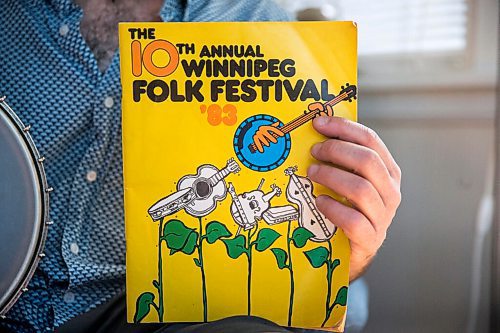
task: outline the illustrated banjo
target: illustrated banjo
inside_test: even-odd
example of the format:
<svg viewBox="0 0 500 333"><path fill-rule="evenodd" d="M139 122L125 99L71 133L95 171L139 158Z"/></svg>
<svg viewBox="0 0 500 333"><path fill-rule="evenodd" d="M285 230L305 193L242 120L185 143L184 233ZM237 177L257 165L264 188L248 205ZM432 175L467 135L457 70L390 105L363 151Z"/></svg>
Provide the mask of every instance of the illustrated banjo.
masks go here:
<svg viewBox="0 0 500 333"><path fill-rule="evenodd" d="M27 291L27 285L39 262L44 256L42 251L47 232L47 228L50 224L48 211L49 205L49 193L53 190L47 184L43 165L44 159L37 150L30 134L30 126L25 126L5 101L5 97L0 97L0 243L0 318L6 318L8 311L20 296Z"/></svg>
<svg viewBox="0 0 500 333"><path fill-rule="evenodd" d="M291 151L292 141L290 133L320 115L322 111L318 110L308 110L299 116L285 124L280 120L272 115L260 114L252 116L244 120L238 127L235 133L233 141L236 156L246 167L259 172L266 172L275 169L284 163L288 157ZM280 124L276 127L283 132L284 136L279 136L273 132L272 136L276 139L276 142L270 142L270 145L263 147L264 151L259 153L254 142L254 136L261 126L273 126L273 124ZM347 83L334 98L324 103L324 107L330 106L332 107L344 101L351 102L357 98L357 87Z"/></svg>

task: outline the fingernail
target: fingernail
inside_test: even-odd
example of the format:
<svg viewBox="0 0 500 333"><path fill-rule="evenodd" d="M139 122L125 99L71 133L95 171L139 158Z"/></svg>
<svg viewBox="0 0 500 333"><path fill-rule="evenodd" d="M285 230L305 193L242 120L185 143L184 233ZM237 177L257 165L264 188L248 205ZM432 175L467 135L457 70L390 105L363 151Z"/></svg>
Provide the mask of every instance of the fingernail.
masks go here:
<svg viewBox="0 0 500 333"><path fill-rule="evenodd" d="M313 164L309 166L307 172L308 177L310 177L310 176L315 174L318 170L319 166L317 164Z"/></svg>
<svg viewBox="0 0 500 333"><path fill-rule="evenodd" d="M329 118L331 117L323 116L318 116L320 117L316 117L313 121L314 125L319 126L321 127L326 125L329 121Z"/></svg>
<svg viewBox="0 0 500 333"><path fill-rule="evenodd" d="M322 143L318 143L314 144L311 148L311 153L313 156L317 156L317 154L319 151L321 147Z"/></svg>

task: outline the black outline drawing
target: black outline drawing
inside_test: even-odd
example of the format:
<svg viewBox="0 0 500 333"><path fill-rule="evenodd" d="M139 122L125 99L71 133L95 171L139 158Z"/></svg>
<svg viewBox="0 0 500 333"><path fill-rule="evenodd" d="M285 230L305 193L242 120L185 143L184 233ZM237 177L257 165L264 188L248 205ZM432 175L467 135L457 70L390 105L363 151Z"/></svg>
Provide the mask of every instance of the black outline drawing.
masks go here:
<svg viewBox="0 0 500 333"><path fill-rule="evenodd" d="M230 212L234 220L239 226L237 236L242 228L246 231L256 227L257 222L261 220L263 215L270 207L270 202L273 197L281 195L281 189L273 183L271 186L271 192L265 193L261 190L265 180L262 179L257 189L249 192L245 192L239 195L237 193L232 183L229 183L228 189L233 201L231 205Z"/></svg>
<svg viewBox="0 0 500 333"><path fill-rule="evenodd" d="M286 196L288 201L295 204L299 207L299 225L312 232L315 236L310 239L316 242L322 242L327 241L332 238L336 230L336 226L332 223L317 209L313 192L313 183L306 177L298 176L294 173L298 170L297 166L286 168L285 174L290 177L286 192Z"/></svg>

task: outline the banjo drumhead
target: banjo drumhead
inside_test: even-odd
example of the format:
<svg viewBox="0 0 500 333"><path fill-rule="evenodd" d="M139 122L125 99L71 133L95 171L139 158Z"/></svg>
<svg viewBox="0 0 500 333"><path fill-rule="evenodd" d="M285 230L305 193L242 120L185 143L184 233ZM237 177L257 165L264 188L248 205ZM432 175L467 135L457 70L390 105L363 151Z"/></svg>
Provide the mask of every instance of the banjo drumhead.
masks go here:
<svg viewBox="0 0 500 333"><path fill-rule="evenodd" d="M0 315L4 315L25 289L39 261L46 233L46 223L48 219L48 193L51 189L47 187L46 180L42 164L43 160L36 149L26 127L22 123L8 106L0 98L0 243Z"/></svg>

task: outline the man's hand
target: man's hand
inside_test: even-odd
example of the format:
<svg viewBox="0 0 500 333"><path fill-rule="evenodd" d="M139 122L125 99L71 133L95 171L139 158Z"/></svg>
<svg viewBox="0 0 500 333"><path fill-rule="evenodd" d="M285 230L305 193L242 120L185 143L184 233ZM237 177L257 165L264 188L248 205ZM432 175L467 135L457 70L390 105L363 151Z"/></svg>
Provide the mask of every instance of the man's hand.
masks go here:
<svg viewBox="0 0 500 333"><path fill-rule="evenodd" d="M401 180L401 171L385 145L374 131L360 124L338 117L319 117L313 120L314 129L330 138L311 147L311 155L318 160L327 163L311 165L307 172L310 179L327 187L345 198L351 203L353 207L348 207L325 195L319 196L316 200L317 207L329 220L342 229L350 241L351 248L350 271L350 282L362 274L370 263L385 239L387 230L393 219L401 200L400 186Z"/></svg>

